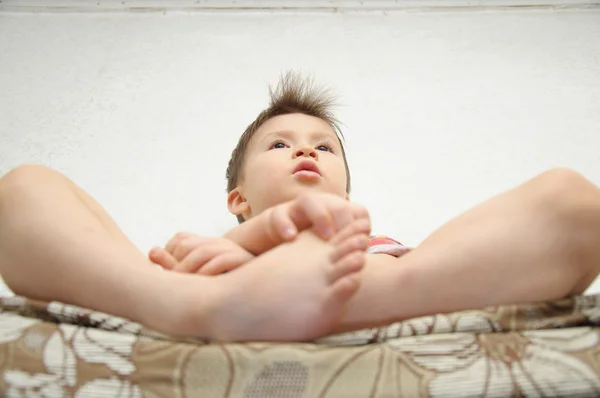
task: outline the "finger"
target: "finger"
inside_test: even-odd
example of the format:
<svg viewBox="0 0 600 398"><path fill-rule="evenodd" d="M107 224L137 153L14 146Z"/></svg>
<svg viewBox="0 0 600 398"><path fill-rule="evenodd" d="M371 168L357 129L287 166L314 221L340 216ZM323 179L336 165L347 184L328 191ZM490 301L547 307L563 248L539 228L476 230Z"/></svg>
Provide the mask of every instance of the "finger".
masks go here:
<svg viewBox="0 0 600 398"><path fill-rule="evenodd" d="M279 206L274 208L271 214L271 219L270 224L277 238L283 239L283 241L291 241L297 236L298 230L289 213L289 207L285 206Z"/></svg>
<svg viewBox="0 0 600 398"><path fill-rule="evenodd" d="M297 203L293 210L300 212L300 214L306 216L314 227L318 235L325 239L329 239L335 232L335 228L333 219L326 205L323 201L317 200L314 196L306 195L299 198L296 203Z"/></svg>
<svg viewBox="0 0 600 398"><path fill-rule="evenodd" d="M170 253L173 253L178 244L184 239L185 239L189 237L194 235L193 234L186 232L180 232L176 234L167 242L164 249Z"/></svg>
<svg viewBox="0 0 600 398"><path fill-rule="evenodd" d="M342 230L351 223L354 219L354 215L353 215L351 206L345 203L338 208L333 211L332 212L333 221L337 232Z"/></svg>
<svg viewBox="0 0 600 398"><path fill-rule="evenodd" d="M207 246L199 247L190 252L177 266L176 271L186 273L195 273L208 262L208 261L222 252L217 245L212 246Z"/></svg>
<svg viewBox="0 0 600 398"><path fill-rule="evenodd" d="M214 257L203 266L198 272L199 274L206 275L218 275L223 273L228 272L237 268L248 262L253 257L248 255L244 253L227 253L222 255Z"/></svg>
<svg viewBox="0 0 600 398"><path fill-rule="evenodd" d="M171 253L178 261L183 261L189 254L193 250L209 242L209 240L205 238L196 235L192 235L185 238L181 239L174 249Z"/></svg>
<svg viewBox="0 0 600 398"><path fill-rule="evenodd" d="M165 269L170 270L174 269L178 263L176 259L169 253L164 249L159 247L155 247L150 250L149 255L150 260Z"/></svg>

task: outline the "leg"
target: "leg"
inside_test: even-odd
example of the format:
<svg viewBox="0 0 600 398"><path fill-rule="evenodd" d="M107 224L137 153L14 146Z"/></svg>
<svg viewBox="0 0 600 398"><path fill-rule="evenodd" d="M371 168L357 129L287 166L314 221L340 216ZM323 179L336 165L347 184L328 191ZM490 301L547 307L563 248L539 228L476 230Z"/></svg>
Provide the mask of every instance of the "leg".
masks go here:
<svg viewBox="0 0 600 398"><path fill-rule="evenodd" d="M97 203L65 177L56 172L40 166L24 166L10 172L0 180L0 272L10 288L18 294L42 300L56 300L132 319L165 333L223 339L244 339L305 340L327 333L358 286L358 272L364 264L364 249L369 225L353 224L326 244L307 231L293 243L282 246L253 261L243 268L219 277L212 277L166 272L151 266L145 256L134 247Z"/></svg>
<svg viewBox="0 0 600 398"><path fill-rule="evenodd" d="M135 314L139 298L135 294L139 280L135 278L122 278L128 273L148 269L149 261L127 238L98 203L64 176L57 172L41 166L28 165L18 168L8 173L0 181L0 272L8 285L17 294L41 300L58 300L136 319Z"/></svg>
<svg viewBox="0 0 600 398"><path fill-rule="evenodd" d="M600 190L588 181L573 171L557 169L545 173L464 213L437 230L413 251L398 259L387 259L381 267L367 265L360 290L351 301L342 329L348 329L350 325L373 325L416 316L503 304L550 300L583 293L600 272Z"/></svg>

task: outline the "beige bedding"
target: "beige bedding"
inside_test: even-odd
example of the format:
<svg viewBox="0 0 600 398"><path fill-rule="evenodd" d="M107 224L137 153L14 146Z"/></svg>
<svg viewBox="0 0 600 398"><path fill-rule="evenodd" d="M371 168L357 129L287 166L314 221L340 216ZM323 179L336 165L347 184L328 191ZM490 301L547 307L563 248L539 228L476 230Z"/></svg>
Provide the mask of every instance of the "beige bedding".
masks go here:
<svg viewBox="0 0 600 398"><path fill-rule="evenodd" d="M504 306L417 318L383 327L329 337L310 343L281 344L267 343L223 344L192 340L177 340L146 330L138 324L105 314L63 304L38 302L19 297L0 298L0 389L6 397L278 397L505 397L516 396L539 397L600 397L600 294L532 305Z"/></svg>

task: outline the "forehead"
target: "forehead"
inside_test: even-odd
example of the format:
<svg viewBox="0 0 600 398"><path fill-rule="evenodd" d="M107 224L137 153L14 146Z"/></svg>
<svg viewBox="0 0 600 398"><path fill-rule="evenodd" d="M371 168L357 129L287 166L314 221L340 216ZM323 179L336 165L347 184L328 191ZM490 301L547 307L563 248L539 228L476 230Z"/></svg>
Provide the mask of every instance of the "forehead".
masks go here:
<svg viewBox="0 0 600 398"><path fill-rule="evenodd" d="M337 140L338 138L335 132L329 123L319 118L302 114L295 113L293 114L279 115L268 120L259 127L254 136L252 141L258 142L264 138L275 133L285 132L297 135L301 135L306 134L324 136Z"/></svg>

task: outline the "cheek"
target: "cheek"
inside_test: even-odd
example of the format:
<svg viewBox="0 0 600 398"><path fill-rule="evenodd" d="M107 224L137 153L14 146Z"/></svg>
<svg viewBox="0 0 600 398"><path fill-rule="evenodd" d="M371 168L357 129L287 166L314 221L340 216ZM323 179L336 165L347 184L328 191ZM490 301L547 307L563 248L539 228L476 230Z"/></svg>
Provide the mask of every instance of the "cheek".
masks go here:
<svg viewBox="0 0 600 398"><path fill-rule="evenodd" d="M263 191L273 185L277 185L281 177L284 172L284 168L278 166L278 164L272 159L265 157L263 157L252 162L247 169L248 173L247 176L247 180L251 189Z"/></svg>
<svg viewBox="0 0 600 398"><path fill-rule="evenodd" d="M343 162L336 162L336 164L331 166L334 173L335 179L335 184L341 186L345 191L346 183L346 178L347 180L345 166Z"/></svg>

